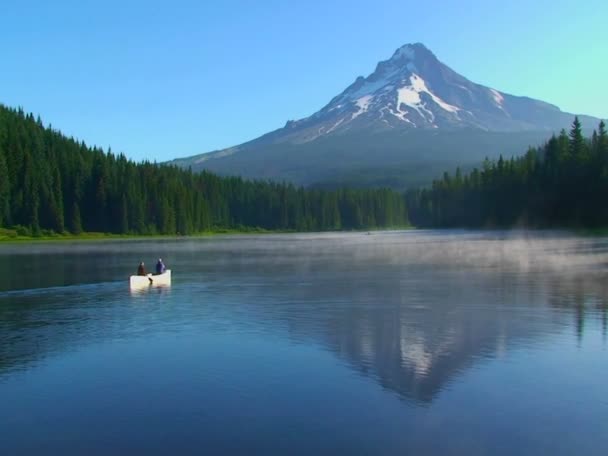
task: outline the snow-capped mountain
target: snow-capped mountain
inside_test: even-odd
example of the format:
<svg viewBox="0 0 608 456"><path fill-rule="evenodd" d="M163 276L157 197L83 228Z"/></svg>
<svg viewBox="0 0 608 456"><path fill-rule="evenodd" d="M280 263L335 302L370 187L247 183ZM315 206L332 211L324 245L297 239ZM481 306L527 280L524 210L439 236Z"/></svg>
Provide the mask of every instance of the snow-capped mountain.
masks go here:
<svg viewBox="0 0 608 456"><path fill-rule="evenodd" d="M375 71L366 78L360 77L349 87L318 112L307 118L286 124L284 135L291 136L288 131L298 131L299 141L311 141L323 135L354 129L371 128L376 130L405 128L438 129L470 127L490 131L550 130L562 127L572 121L573 116L562 112L554 105L524 97L516 97L472 82L455 72L438 60L436 56L421 43L406 45L396 50L390 59L379 63Z"/></svg>
<svg viewBox="0 0 608 456"><path fill-rule="evenodd" d="M449 149L466 147L470 153L463 164L500 153L513 154L525 152L526 146L540 142L553 132L569 126L575 115L563 112L556 106L526 97L513 96L473 82L450 69L421 43L404 45L395 51L390 59L380 62L373 73L366 77L360 77L319 111L304 119L287 122L284 127L245 144L224 150L174 161L178 165L249 177L286 179L305 184L328 180L337 175L368 168L392 167L397 163L404 167L409 162L441 161L442 154L456 159L456 152ZM585 127L594 128L600 120L585 116L579 116ZM363 159L373 153L374 161Z"/></svg>

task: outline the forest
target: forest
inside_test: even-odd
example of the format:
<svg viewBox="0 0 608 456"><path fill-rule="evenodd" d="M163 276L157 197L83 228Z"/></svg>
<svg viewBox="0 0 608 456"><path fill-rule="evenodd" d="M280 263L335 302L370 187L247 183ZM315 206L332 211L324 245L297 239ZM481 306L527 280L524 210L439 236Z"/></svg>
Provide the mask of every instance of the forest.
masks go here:
<svg viewBox="0 0 608 456"><path fill-rule="evenodd" d="M601 122L590 139L584 137L579 119L575 118L569 132L562 130L559 135L553 135L542 147L530 148L524 156L505 160L502 156L496 161L485 160L481 168L464 175L458 168L454 174L445 173L441 179L434 181L430 187L407 191L406 200L411 222L416 226L427 227L558 227L587 228L608 226L608 205L605 199L608 195L608 140L605 122Z"/></svg>
<svg viewBox="0 0 608 456"><path fill-rule="evenodd" d="M542 146L530 149L522 157L484 161L481 167L464 174L457 168L454 174L445 173L430 186L407 191L404 195L391 189L307 189L289 184L246 180L236 177L221 177L207 172L197 173L172 166L147 162L135 163L121 154L115 154L65 136L32 115L0 105L0 228L12 228L24 235L91 232L140 235L155 234L186 235L225 229L240 230L255 229L293 231L347 230L402 227L411 223L419 227L608 227L608 206L603 199L608 193L608 135L603 120L590 138L584 138L579 120L575 117L570 131L554 135Z"/></svg>
<svg viewBox="0 0 608 456"><path fill-rule="evenodd" d="M0 227L16 229L20 234L36 236L41 234L97 232L123 234L149 234L186 235L221 229L248 229L311 231L364 229L402 227L409 223L403 194L386 189L348 190L309 190L288 184L245 180L234 177L220 177L206 172L195 173L172 166L147 162L135 163L121 154L115 154L67 137L21 109L13 109L0 104Z"/></svg>

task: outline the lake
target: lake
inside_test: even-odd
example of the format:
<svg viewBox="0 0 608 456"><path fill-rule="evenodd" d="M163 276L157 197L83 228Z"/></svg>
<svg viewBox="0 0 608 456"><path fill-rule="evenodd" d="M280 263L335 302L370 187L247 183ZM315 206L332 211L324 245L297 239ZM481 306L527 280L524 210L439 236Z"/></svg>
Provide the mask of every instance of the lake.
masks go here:
<svg viewBox="0 0 608 456"><path fill-rule="evenodd" d="M242 236L187 239L0 245L0 444L4 455L51 454L244 454L605 455L608 447L608 238L583 238L563 232L405 231L391 232ZM130 292L127 279L143 260L150 270L160 255L173 273L173 286Z"/></svg>

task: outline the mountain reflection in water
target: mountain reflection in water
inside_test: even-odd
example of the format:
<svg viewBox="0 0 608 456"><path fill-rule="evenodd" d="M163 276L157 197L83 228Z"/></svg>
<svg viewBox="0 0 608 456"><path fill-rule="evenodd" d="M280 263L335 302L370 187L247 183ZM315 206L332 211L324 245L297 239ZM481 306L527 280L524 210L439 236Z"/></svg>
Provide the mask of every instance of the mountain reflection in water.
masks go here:
<svg viewBox="0 0 608 456"><path fill-rule="evenodd" d="M135 242L126 243L80 244L67 248L54 244L30 250L15 246L0 254L0 286L23 289L0 292L0 380L15 370L26 370L49 357L108 340L144 338L158 332L197 327L204 331L218 331L218 322L229 322L231 330L262 333L286 333L293 342L323 346L361 375L375 379L380 386L415 404L427 405L462 372L490 359L499 359L512 349L540 346L553 335L572 330L580 341L589 322L599 322L606 338L608 291L605 278L606 244L602 239L577 238L561 233L538 235L503 233L472 233L396 232L369 236L332 234L291 236L285 235L194 241ZM163 255L175 272L173 287L130 295L125 278L148 251Z"/></svg>

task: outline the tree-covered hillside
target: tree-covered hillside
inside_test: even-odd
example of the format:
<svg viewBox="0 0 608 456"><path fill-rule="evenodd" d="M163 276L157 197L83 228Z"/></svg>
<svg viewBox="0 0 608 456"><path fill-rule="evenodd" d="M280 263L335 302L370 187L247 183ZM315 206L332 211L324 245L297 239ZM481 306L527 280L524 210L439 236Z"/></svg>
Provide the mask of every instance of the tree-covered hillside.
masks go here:
<svg viewBox="0 0 608 456"><path fill-rule="evenodd" d="M407 192L407 202L412 223L418 226L447 227L478 227L495 226L506 227L518 225L542 227L595 227L608 225L608 137L603 120L590 139L584 139L579 120L575 118L569 133L563 130L559 136L554 136L541 148L532 148L521 158L505 160L501 157L496 161L485 160L482 170L476 169L466 175L457 170L454 175L445 173L442 179L434 181L431 188Z"/></svg>
<svg viewBox="0 0 608 456"><path fill-rule="evenodd" d="M45 230L78 233L82 231L143 234L190 234L213 229L255 227L272 230L333 230L401 226L407 224L407 213L403 196L390 190L307 190L284 184L219 177L209 173L196 174L176 167L145 163L134 163L121 154L116 155L66 137L29 114L0 105L0 227L18 226L35 234Z"/></svg>

